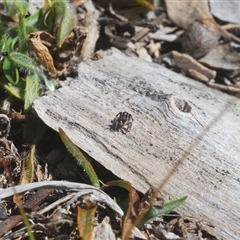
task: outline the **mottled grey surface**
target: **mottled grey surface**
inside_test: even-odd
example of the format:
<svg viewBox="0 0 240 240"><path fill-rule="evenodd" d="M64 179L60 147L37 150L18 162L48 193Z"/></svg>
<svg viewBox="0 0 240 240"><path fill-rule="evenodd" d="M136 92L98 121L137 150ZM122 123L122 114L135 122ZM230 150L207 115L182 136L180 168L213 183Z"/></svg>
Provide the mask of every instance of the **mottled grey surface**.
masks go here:
<svg viewBox="0 0 240 240"><path fill-rule="evenodd" d="M79 77L67 86L38 99L34 103L34 109L36 113L47 125L56 130L61 127L73 141L78 146L116 175L123 179L128 180L140 191L146 191L150 185L157 186L161 183L178 161L185 155L186 158L182 165L178 166L174 174L163 190L165 198L174 199L188 194L188 201L178 209L180 213L184 213L205 220L216 227L207 229L220 239L237 239L240 234L239 225L240 217L236 209L240 209L239 197L240 193L240 166L239 162L240 154L240 126L239 122L240 108L236 98L210 88L200 83L170 71L156 64L130 58L113 48L102 60L82 62L79 66ZM111 121L119 111L128 111L134 118L132 130L125 135L120 132L114 132L110 130ZM197 145L196 140L199 136L202 140ZM212 127L210 131L206 131L209 123Z"/></svg>

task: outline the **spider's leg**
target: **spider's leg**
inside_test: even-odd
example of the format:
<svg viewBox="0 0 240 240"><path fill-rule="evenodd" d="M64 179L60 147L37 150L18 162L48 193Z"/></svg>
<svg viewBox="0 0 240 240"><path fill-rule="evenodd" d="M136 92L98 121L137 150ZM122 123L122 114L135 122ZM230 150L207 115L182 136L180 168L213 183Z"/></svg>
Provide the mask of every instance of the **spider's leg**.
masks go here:
<svg viewBox="0 0 240 240"><path fill-rule="evenodd" d="M129 119L129 123L130 121L132 123L134 120L132 116L133 115L130 115Z"/></svg>
<svg viewBox="0 0 240 240"><path fill-rule="evenodd" d="M128 122L127 125L127 131L129 132L131 130L132 126L132 122Z"/></svg>
<svg viewBox="0 0 240 240"><path fill-rule="evenodd" d="M121 119L120 121L122 113L123 112L119 112L111 122L112 122L112 129L115 131L119 130L121 127Z"/></svg>
<svg viewBox="0 0 240 240"><path fill-rule="evenodd" d="M132 122L126 122L122 128L121 129L124 134L125 134L130 131L132 126Z"/></svg>
<svg viewBox="0 0 240 240"><path fill-rule="evenodd" d="M122 112L119 112L115 117L116 121L118 119L121 119Z"/></svg>
<svg viewBox="0 0 240 240"><path fill-rule="evenodd" d="M124 134L126 134L128 132L126 128L121 128L121 132Z"/></svg>

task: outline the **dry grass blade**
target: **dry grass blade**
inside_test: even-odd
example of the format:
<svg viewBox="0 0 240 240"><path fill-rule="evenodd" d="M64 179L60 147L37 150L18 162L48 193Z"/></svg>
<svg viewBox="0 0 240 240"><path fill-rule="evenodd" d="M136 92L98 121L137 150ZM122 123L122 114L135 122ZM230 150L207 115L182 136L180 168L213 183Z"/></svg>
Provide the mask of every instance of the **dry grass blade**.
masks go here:
<svg viewBox="0 0 240 240"><path fill-rule="evenodd" d="M44 181L42 182L38 182L11 187L3 189L0 190L0 199L2 199L13 196L15 194L17 194L32 190L39 189L63 189L72 192L79 192L74 196L76 196L76 200L82 195L90 193L94 196L95 196L96 201L100 202L105 204L114 211L121 217L123 216L123 212L121 209L109 196L99 189L90 185L86 184L82 184L73 182L55 181Z"/></svg>
<svg viewBox="0 0 240 240"><path fill-rule="evenodd" d="M77 224L80 237L84 240L91 240L92 238L93 231L94 227L93 224L95 215L97 208L97 204L93 202L92 203L91 197L88 193L87 195L83 195L80 199L80 204L77 209L78 209L77 218Z"/></svg>
<svg viewBox="0 0 240 240"><path fill-rule="evenodd" d="M34 169L34 159L35 149L35 145L33 145L31 149L30 153L26 160L24 162L22 169L22 176L20 181L20 185L31 183L33 179ZM13 198L13 202L16 203L20 201L22 197L22 194L15 194Z"/></svg>
<svg viewBox="0 0 240 240"><path fill-rule="evenodd" d="M119 187L123 188L129 192L129 195L127 199L128 204L126 212L124 216L123 223L122 231L121 235L122 239L125 239L125 236L127 232L126 230L132 225L132 221L137 217L140 200L139 196L135 188L133 188L131 183L127 181L121 180L114 180L107 183L106 184L107 187Z"/></svg>

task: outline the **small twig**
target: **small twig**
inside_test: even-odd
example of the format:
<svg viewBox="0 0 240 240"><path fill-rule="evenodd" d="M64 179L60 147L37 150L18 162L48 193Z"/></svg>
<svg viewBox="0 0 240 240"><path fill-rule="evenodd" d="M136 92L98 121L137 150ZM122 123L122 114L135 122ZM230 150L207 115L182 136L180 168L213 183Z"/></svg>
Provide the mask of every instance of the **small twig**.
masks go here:
<svg viewBox="0 0 240 240"><path fill-rule="evenodd" d="M134 42L137 42L138 41L151 31L152 31L152 29L148 27L145 27L134 35L131 40ZM156 19L151 22L151 25L157 25L161 23L162 21L166 16L166 15L167 14L163 13L156 18Z"/></svg>
<svg viewBox="0 0 240 240"><path fill-rule="evenodd" d="M75 197L73 196L77 193L72 193L68 195L67 195L51 204L46 207L38 212L38 214L44 214L46 212L51 211L49 210L53 209L61 204L65 203L67 201L73 197Z"/></svg>
<svg viewBox="0 0 240 240"><path fill-rule="evenodd" d="M208 86L222 90L229 91L233 92L240 93L240 88L239 88L232 86L227 86L220 84L209 82L207 84Z"/></svg>
<svg viewBox="0 0 240 240"><path fill-rule="evenodd" d="M231 41L236 42L234 43L240 44L240 38L239 38L233 34L229 32L222 28L221 29L224 37L225 37Z"/></svg>

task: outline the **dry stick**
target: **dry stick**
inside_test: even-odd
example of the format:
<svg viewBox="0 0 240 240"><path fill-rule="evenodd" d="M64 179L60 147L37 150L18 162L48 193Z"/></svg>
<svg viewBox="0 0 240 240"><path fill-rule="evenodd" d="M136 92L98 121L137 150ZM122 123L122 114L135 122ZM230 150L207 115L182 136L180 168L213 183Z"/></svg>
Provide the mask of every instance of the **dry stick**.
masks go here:
<svg viewBox="0 0 240 240"><path fill-rule="evenodd" d="M25 208L30 209L33 211L36 207L40 205L53 190L45 189L39 189L37 192L28 199L26 201L23 205L23 209ZM14 227L20 222L22 221L22 216L20 215L14 215L12 216L11 216L7 219L1 222L0 223L0 237L2 237L4 235ZM6 189L2 189L2 191L6 191ZM14 190L14 187L13 188Z"/></svg>
<svg viewBox="0 0 240 240"><path fill-rule="evenodd" d="M132 37L131 41L136 42L138 41L151 31L152 31L152 29L147 27L144 28L138 32ZM166 16L166 15L167 14L163 13L157 17L157 18L150 23L153 25L157 25L161 23L162 21Z"/></svg>
<svg viewBox="0 0 240 240"><path fill-rule="evenodd" d="M224 29L221 28L223 35L224 36L231 40L232 41L238 44L240 44L240 38L239 38L233 34L229 32Z"/></svg>
<svg viewBox="0 0 240 240"><path fill-rule="evenodd" d="M209 132L211 128L215 125L226 112L225 110L239 100L238 98L226 103L222 110L219 113L210 123L199 135L199 136L195 138L194 142L190 145L188 149L178 161L174 167L173 167L165 178L162 182L158 187L156 191L154 191L153 195L150 200L145 209L146 210L142 212L137 219L133 224L133 225L128 228L126 236L128 237L130 235L132 227L137 226L139 225L146 213L151 207L154 200L163 189L170 179L174 174L178 168L182 165L185 159L189 156L191 152L200 142L203 138L207 132Z"/></svg>
<svg viewBox="0 0 240 240"><path fill-rule="evenodd" d="M222 90L229 91L237 93L240 93L240 88L238 87L231 86L227 86L220 84L209 82L208 81L207 85L213 88L216 88Z"/></svg>
<svg viewBox="0 0 240 240"><path fill-rule="evenodd" d="M39 212L38 210L38 214L43 214L55 208L69 200L73 197L75 197L73 196L77 193L72 193L68 195L63 197L63 198L60 199L47 206L43 209L42 208Z"/></svg>

